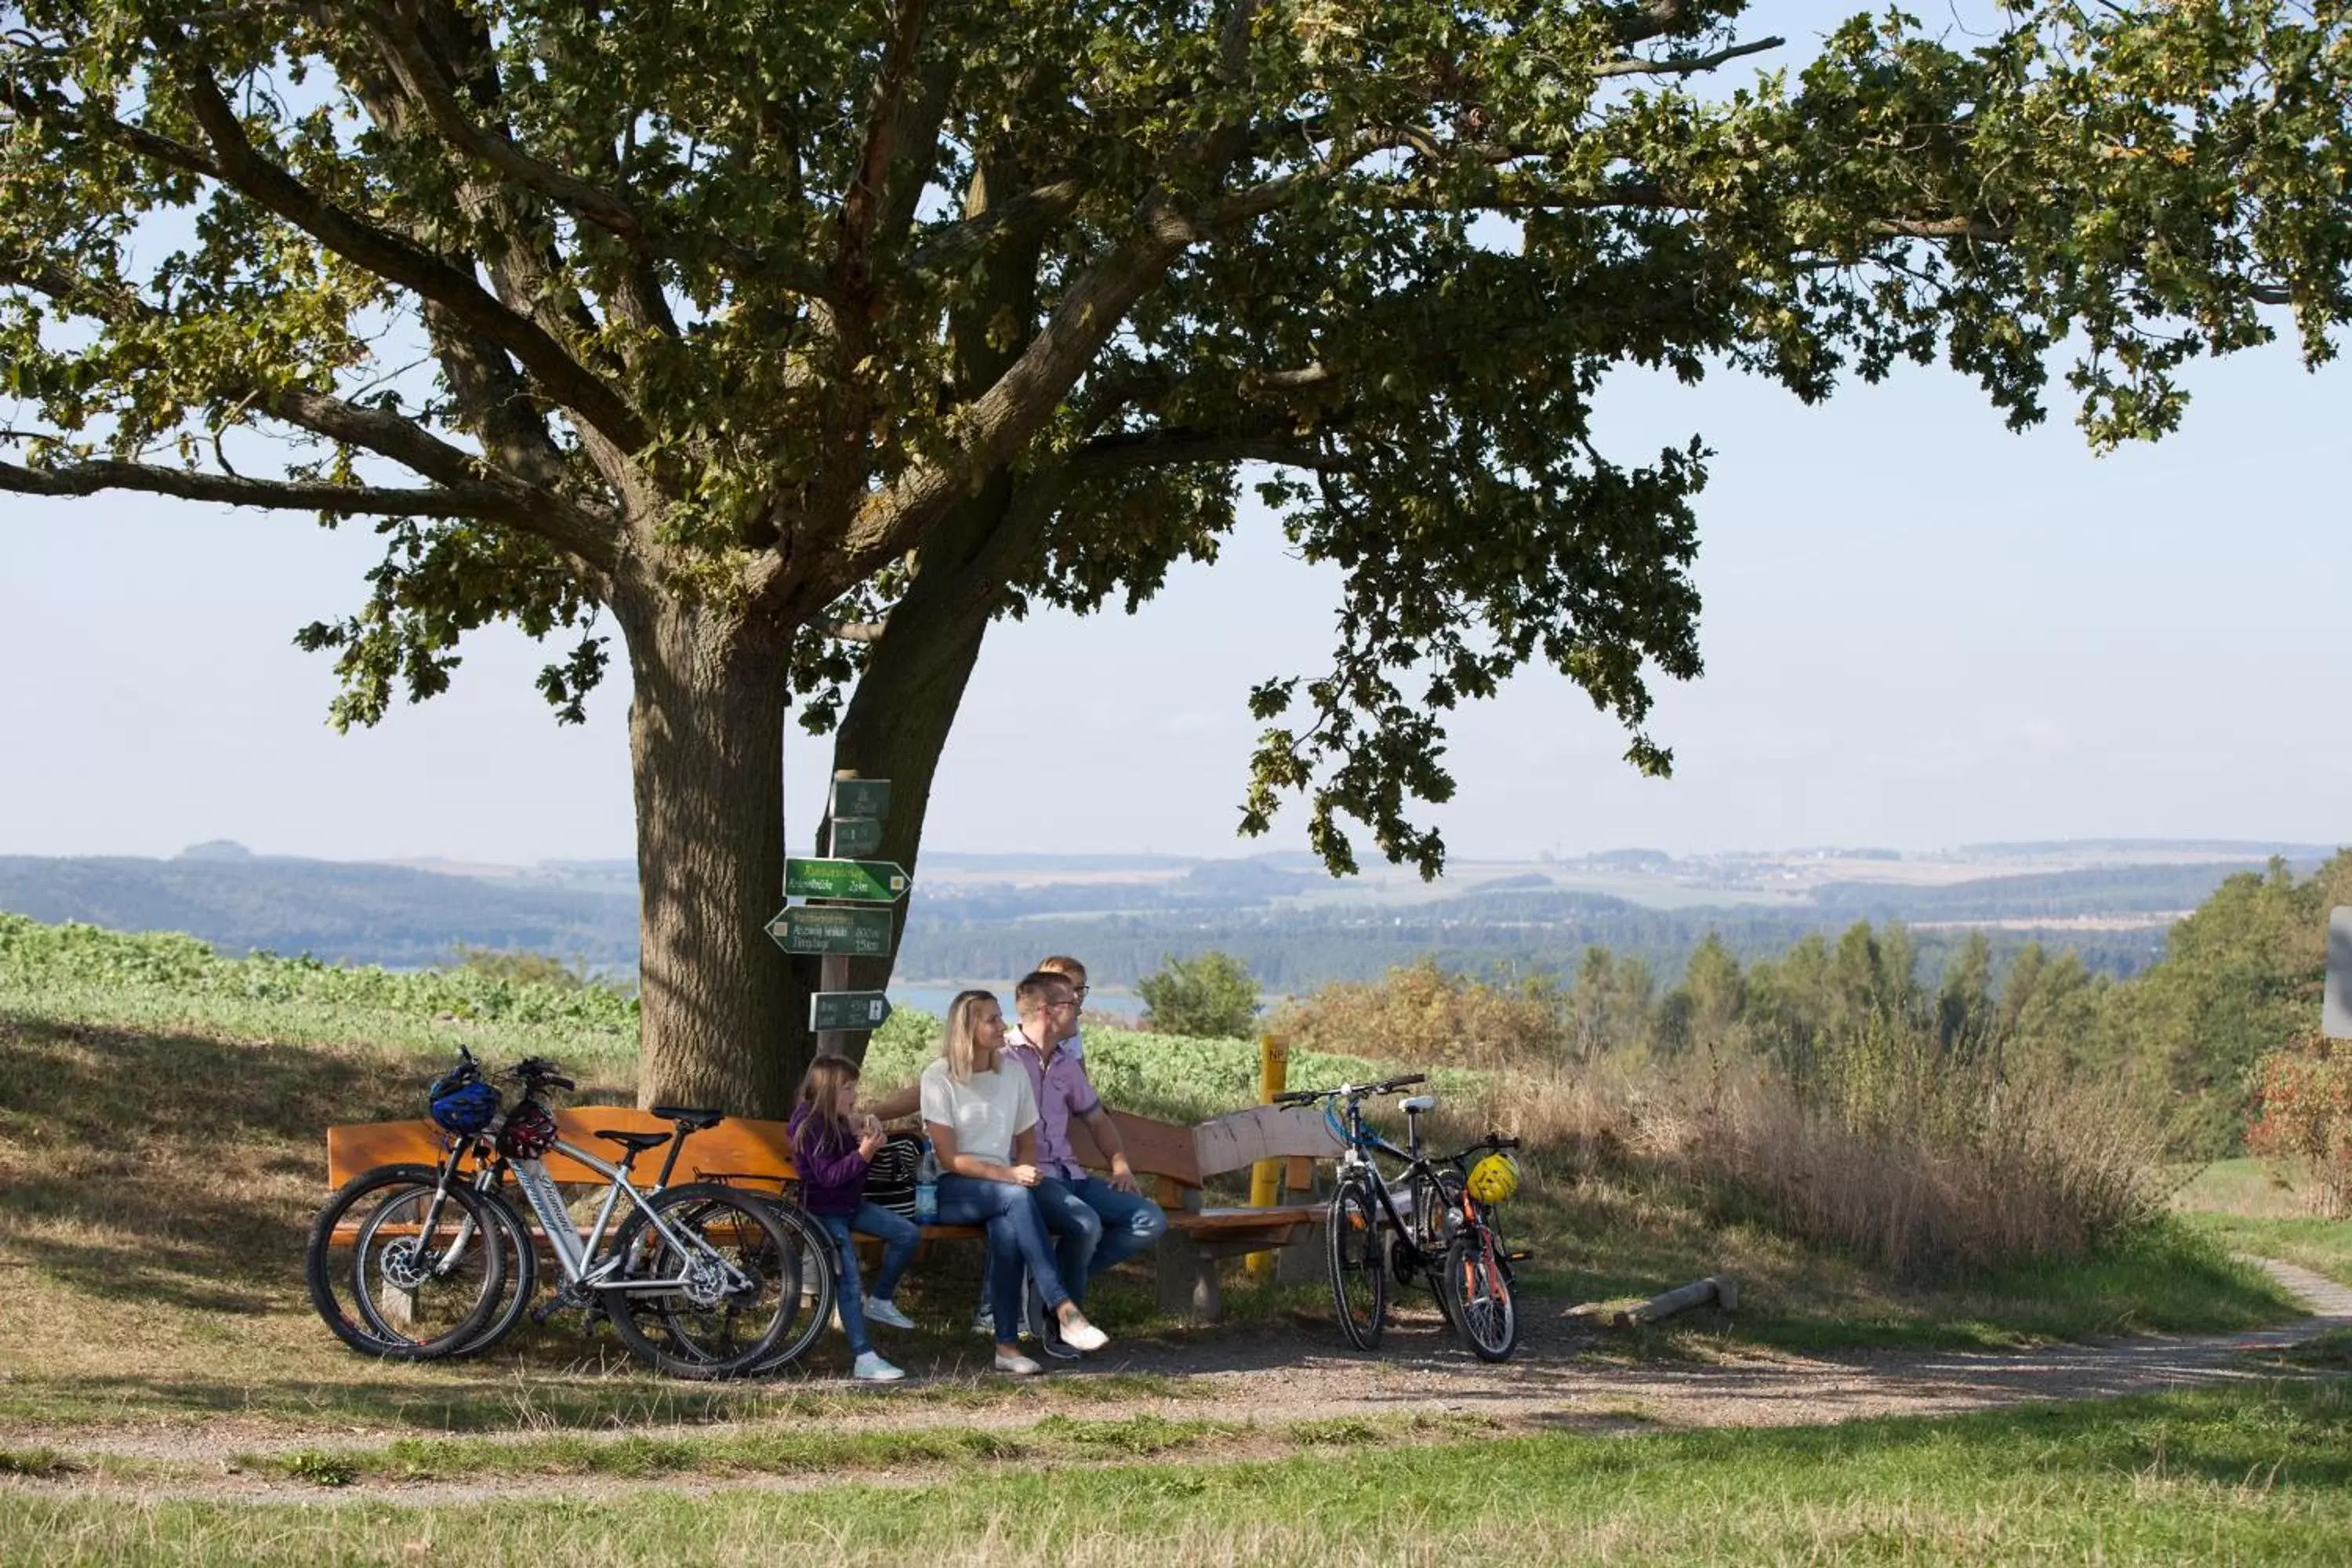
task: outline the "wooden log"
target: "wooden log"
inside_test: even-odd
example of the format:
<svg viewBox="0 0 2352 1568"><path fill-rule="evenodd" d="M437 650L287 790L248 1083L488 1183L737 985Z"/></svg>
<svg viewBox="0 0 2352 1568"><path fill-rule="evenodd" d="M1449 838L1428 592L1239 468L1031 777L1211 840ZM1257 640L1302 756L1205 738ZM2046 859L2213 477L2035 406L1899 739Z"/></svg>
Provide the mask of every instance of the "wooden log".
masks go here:
<svg viewBox="0 0 2352 1568"><path fill-rule="evenodd" d="M1737 1285L1729 1277L1717 1276L1696 1280L1659 1295L1615 1315L1613 1327L1629 1328L1654 1322L1692 1308L1714 1302L1727 1311L1737 1306Z"/></svg>

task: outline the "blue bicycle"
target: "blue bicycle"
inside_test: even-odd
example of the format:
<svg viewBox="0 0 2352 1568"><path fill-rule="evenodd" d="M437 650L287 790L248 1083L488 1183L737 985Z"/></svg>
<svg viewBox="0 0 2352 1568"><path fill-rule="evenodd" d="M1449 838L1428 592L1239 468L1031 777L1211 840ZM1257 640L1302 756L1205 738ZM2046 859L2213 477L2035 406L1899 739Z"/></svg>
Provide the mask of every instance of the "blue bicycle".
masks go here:
<svg viewBox="0 0 2352 1568"><path fill-rule="evenodd" d="M1505 1185L1486 1161L1500 1159L1520 1141L1492 1134L1455 1154L1433 1158L1423 1153L1419 1118L1435 1107L1434 1096L1417 1096L1399 1101L1407 1121L1406 1145L1401 1149L1364 1123L1362 1100L1426 1082L1418 1073L1373 1083L1278 1094L1276 1103L1320 1103L1343 1145L1336 1187L1327 1215L1326 1237L1335 1313L1349 1342L1360 1351L1377 1349L1386 1323L1388 1281L1427 1283L1447 1321L1468 1348L1484 1360L1499 1361L1513 1353L1518 1335L1512 1265L1526 1256L1509 1251L1494 1227L1488 1196L1517 1187L1515 1164ZM1394 1178L1383 1178L1374 1160L1375 1153L1402 1162Z"/></svg>

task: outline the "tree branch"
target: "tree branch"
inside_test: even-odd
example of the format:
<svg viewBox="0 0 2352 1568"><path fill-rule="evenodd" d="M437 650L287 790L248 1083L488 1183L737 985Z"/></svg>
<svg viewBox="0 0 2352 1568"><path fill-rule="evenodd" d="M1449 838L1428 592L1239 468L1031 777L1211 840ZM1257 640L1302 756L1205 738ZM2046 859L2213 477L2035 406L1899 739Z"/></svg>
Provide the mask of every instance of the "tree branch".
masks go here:
<svg viewBox="0 0 2352 1568"><path fill-rule="evenodd" d="M1691 25L1699 19L1697 0L1651 0L1641 10L1618 21L1612 30L1619 45L1629 47L1662 36L1690 33L1695 30Z"/></svg>
<svg viewBox="0 0 2352 1568"><path fill-rule="evenodd" d="M238 402L317 436L398 462L452 493L500 495L513 510L512 523L600 567L611 562L616 529L612 520L561 494L557 488L563 477L561 456L540 430L543 448L500 451L506 468L440 439L413 419L296 385L268 390L230 378L212 389L226 402ZM109 324L169 324L163 312L126 289L101 291L93 283L52 264L0 259L0 284L33 289L72 313Z"/></svg>
<svg viewBox="0 0 2352 1568"><path fill-rule="evenodd" d="M403 90L422 108L442 136L456 147L483 162L510 182L550 199L582 219L618 237L641 254L652 248L646 224L624 198L531 155L503 132L476 124L468 116L416 31L413 19L404 18L399 27L388 8L369 5L360 7L368 26L377 35L387 64Z"/></svg>
<svg viewBox="0 0 2352 1568"><path fill-rule="evenodd" d="M1685 75L1711 70L1731 60L1784 47L1787 40L1777 36L1748 44L1734 46L1704 56L1673 57L1654 59L1633 57L1603 62L1594 71L1599 78L1645 74Z"/></svg>
<svg viewBox="0 0 2352 1568"><path fill-rule="evenodd" d="M107 490L130 490L201 501L354 516L413 517L515 522L515 499L489 486L393 489L331 483L248 479L110 460L88 460L51 468L33 468L0 461L0 491L44 497L85 497Z"/></svg>
<svg viewBox="0 0 2352 1568"><path fill-rule="evenodd" d="M1066 218L1077 209L1087 188L1085 181L1067 177L1021 194L972 217L933 232L914 254L915 265L930 269L975 257L1001 235L1041 233Z"/></svg>
<svg viewBox="0 0 2352 1568"><path fill-rule="evenodd" d="M170 66L170 73L213 149L216 177L340 256L446 309L454 318L512 353L551 397L625 452L646 446L649 433L624 399L536 322L508 308L467 275L403 236L381 228L321 197L255 149L207 68L191 59L184 39L166 28L152 35Z"/></svg>
<svg viewBox="0 0 2352 1568"><path fill-rule="evenodd" d="M842 198L833 272L846 291L862 296L870 279L872 242L887 186L902 100L926 19L929 0L898 0L893 31L877 74L859 163Z"/></svg>

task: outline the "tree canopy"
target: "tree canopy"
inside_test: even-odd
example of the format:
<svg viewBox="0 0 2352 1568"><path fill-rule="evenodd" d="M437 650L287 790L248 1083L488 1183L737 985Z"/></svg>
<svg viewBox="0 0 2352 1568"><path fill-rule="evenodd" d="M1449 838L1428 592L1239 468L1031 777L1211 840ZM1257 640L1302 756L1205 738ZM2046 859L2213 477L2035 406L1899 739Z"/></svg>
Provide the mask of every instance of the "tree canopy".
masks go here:
<svg viewBox="0 0 2352 1568"><path fill-rule="evenodd" d="M861 680L946 724L988 618L1146 597L1178 559L1212 556L1255 483L1301 555L1337 566L1342 585L1328 668L1270 674L1251 702L1265 724L1241 821L1258 832L1295 791L1333 868L1353 865L1352 822L1386 855L1434 870L1444 848L1413 805L1447 797L1443 715L1529 663L1558 669L1626 728L1633 763L1663 770L1670 751L1647 727L1653 679L1698 674L1693 560L1704 440L1604 453L1591 415L1612 367L1755 373L1811 400L1906 362L1948 362L2017 425L2043 418L2054 374L2094 443L2163 435L2182 416L2181 366L2291 332L2315 363L2347 307L2347 47L2341 5L2244 0L2005 9L1993 34L1953 43L1896 12L1843 23L1799 67L1745 73L1788 52L1735 0L625 0L586 5L529 0L37 0L0 7L0 374L17 412L0 433L0 489L70 497L121 489L373 521L386 547L362 605L301 635L339 659L343 723L446 685L463 634L497 618L562 641L541 684L564 718L605 669L604 609L628 647L646 897L648 1018L704 1015L697 1038L777 1027L718 998L781 985L771 954L713 969L696 941L749 939L780 852L775 711L787 691L822 730ZM886 649L947 649L891 686ZM909 858L929 773L891 829Z"/></svg>

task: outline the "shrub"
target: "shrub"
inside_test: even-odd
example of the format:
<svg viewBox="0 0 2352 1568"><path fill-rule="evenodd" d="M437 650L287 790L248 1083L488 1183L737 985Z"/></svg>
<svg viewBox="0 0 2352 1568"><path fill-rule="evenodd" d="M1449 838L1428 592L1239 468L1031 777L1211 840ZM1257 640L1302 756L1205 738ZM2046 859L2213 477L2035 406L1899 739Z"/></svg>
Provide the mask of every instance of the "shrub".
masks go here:
<svg viewBox="0 0 2352 1568"><path fill-rule="evenodd" d="M2246 1140L2251 1152L2296 1162L2309 1170L2319 1211L2331 1219L2352 1215L2352 1045L2315 1037L2298 1037L2288 1047L2266 1053L2256 1065L2256 1111Z"/></svg>
<svg viewBox="0 0 2352 1568"><path fill-rule="evenodd" d="M1379 983L1339 983L1279 1006L1269 1026L1297 1047L1341 1054L1370 1055L1418 1065L1537 1065L1560 1062L1569 1055L1570 1037L1565 998L1556 982L1542 977L1513 984L1486 982L1446 972L1429 960L1392 970Z"/></svg>
<svg viewBox="0 0 2352 1568"><path fill-rule="evenodd" d="M1147 1004L1146 1027L1150 1031L1212 1038L1244 1037L1254 1031L1257 1011L1257 984L1244 964L1226 952L1210 951L1185 960L1164 956L1161 969L1138 982L1138 991Z"/></svg>

